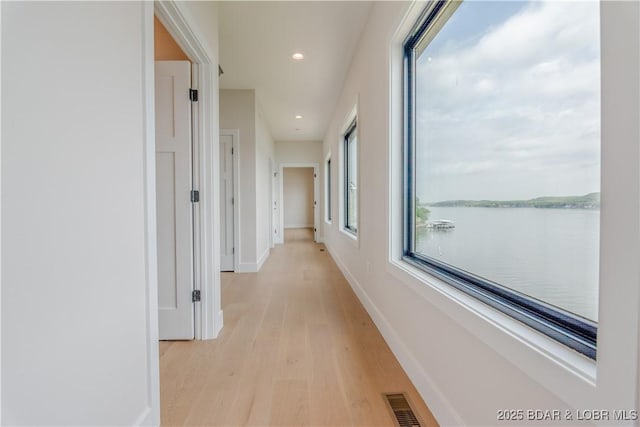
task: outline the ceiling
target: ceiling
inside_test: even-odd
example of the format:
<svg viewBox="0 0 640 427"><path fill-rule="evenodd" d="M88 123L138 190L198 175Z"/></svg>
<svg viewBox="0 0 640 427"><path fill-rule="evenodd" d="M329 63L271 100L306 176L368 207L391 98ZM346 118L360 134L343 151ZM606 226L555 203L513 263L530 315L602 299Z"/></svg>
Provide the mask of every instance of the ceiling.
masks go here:
<svg viewBox="0 0 640 427"><path fill-rule="evenodd" d="M224 71L220 79L220 89L254 89L272 136L277 141L306 141L323 139L330 121L356 46L367 19L372 3L368 1L261 1L256 2L224 1L219 3L220 64ZM302 61L292 60L292 54L296 52L302 52L305 57ZM296 119L295 115L301 115L302 119Z"/></svg>

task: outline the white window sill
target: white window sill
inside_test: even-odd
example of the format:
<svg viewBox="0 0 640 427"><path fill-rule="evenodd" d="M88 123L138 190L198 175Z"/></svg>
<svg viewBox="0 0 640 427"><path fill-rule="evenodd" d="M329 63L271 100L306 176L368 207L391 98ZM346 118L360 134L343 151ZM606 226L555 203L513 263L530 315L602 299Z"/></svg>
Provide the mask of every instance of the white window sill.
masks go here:
<svg viewBox="0 0 640 427"><path fill-rule="evenodd" d="M342 235L347 237L348 239L347 240L353 243L356 248L359 248L359 239L357 234L355 234L341 226L340 230Z"/></svg>
<svg viewBox="0 0 640 427"><path fill-rule="evenodd" d="M448 316L454 321L485 343L528 375L550 390L555 392L573 407L584 407L585 398L591 399L596 389L596 362L496 310L437 278L401 260L390 260L387 269L389 273Z"/></svg>

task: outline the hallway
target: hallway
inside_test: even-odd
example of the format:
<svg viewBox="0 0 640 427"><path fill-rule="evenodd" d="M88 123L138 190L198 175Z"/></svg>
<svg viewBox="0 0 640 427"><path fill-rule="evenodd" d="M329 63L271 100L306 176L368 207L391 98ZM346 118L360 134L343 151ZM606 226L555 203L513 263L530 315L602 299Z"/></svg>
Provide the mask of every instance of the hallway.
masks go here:
<svg viewBox="0 0 640 427"><path fill-rule="evenodd" d="M225 324L218 340L160 342L161 400L162 421L164 425L276 425L301 426L394 425L382 394L386 392L405 392L424 425L433 426L437 424L336 265L322 245L313 242L308 229L292 229L285 232L286 245L276 246L260 273L245 274L222 273L222 296Z"/></svg>

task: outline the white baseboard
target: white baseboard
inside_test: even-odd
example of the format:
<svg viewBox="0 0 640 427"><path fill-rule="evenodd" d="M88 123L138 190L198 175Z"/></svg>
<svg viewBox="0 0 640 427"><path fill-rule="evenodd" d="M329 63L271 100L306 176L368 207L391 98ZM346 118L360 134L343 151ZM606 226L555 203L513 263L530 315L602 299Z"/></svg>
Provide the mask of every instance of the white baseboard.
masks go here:
<svg viewBox="0 0 640 427"><path fill-rule="evenodd" d="M386 342L414 385L440 425L462 425L466 424L455 408L413 355L383 314L369 297L357 280L335 253L331 246L325 243L327 250L347 280L356 295L374 322Z"/></svg>
<svg viewBox="0 0 640 427"><path fill-rule="evenodd" d="M289 229L306 228L313 228L314 226L313 224L309 224L307 225L286 225L285 224L284 229Z"/></svg>
<svg viewBox="0 0 640 427"><path fill-rule="evenodd" d="M157 424L155 423L154 422L153 417L153 413L152 408L148 407L146 407L138 417L134 424L132 425L137 426L153 426Z"/></svg>
<svg viewBox="0 0 640 427"><path fill-rule="evenodd" d="M268 258L270 253L270 248L267 248L266 250L260 257L256 263L245 263L239 262L237 273L254 273L259 271L262 267L264 263Z"/></svg>
<svg viewBox="0 0 640 427"><path fill-rule="evenodd" d="M217 314L215 323L216 329L215 331L214 329L214 339L217 338L224 325L223 320L223 310L219 310Z"/></svg>
<svg viewBox="0 0 640 427"><path fill-rule="evenodd" d="M257 263L257 270L255 271L260 271L265 262L268 258L270 254L270 248L267 248L260 258L259 259Z"/></svg>

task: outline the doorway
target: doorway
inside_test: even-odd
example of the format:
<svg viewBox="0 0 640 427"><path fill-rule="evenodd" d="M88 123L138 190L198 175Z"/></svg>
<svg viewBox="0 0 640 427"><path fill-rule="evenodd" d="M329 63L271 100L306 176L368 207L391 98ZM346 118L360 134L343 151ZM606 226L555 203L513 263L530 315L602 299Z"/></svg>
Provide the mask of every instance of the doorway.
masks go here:
<svg viewBox="0 0 640 427"><path fill-rule="evenodd" d="M291 233L285 233L285 230L298 229L307 229L313 237L314 242L318 240L318 165L314 163L286 163L280 165L280 207L279 211L280 215L279 227L281 238L280 243L284 243L285 235L291 235Z"/></svg>
<svg viewBox="0 0 640 427"><path fill-rule="evenodd" d="M213 339L217 337L223 325L223 314L220 303L220 275L217 263L219 256L219 197L218 174L219 160L218 131L215 118L217 111L217 90L218 62L208 52L198 34L193 31L185 20L180 6L175 1L153 2L149 18L151 25L156 17L178 47L191 63L191 72L190 87L186 95L191 107L192 118L190 128L192 140L191 153L191 178L190 187L187 193L176 196L177 202L191 205L192 242L190 250L192 254L190 303L192 312L193 339ZM150 39L146 59L150 64L154 60L155 34L144 35ZM151 194L155 197L155 185L151 187ZM155 173L155 158L150 165ZM148 81L153 82L155 76L151 75ZM154 264L157 257L153 252ZM153 108L153 102L148 108ZM180 93L181 98L186 94Z"/></svg>
<svg viewBox="0 0 640 427"><path fill-rule="evenodd" d="M238 270L239 249L237 243L237 239L239 235L239 226L238 205L239 199L237 186L239 169L238 158L239 130L233 130L221 129L220 134L220 271L225 272L232 272Z"/></svg>
<svg viewBox="0 0 640 427"><path fill-rule="evenodd" d="M155 97L156 173L157 250L158 262L158 305L159 339L194 339L194 312L193 301L194 279L194 212L191 194L193 187L193 169L194 155L192 133L192 100L189 95L192 84L192 63L156 16L154 19Z"/></svg>

